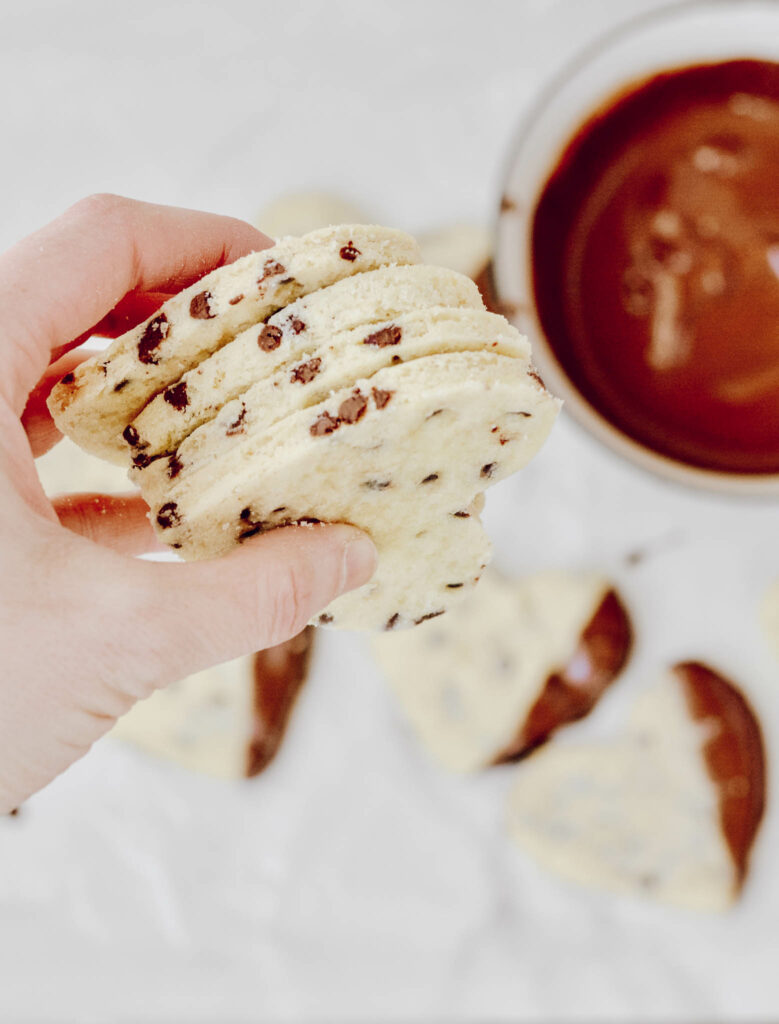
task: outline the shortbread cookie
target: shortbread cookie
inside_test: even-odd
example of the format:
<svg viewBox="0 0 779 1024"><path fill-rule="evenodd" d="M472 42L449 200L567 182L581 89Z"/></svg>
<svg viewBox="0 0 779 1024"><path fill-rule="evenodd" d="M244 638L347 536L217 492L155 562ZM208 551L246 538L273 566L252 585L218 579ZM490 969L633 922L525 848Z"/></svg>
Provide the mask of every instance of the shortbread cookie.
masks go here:
<svg viewBox="0 0 779 1024"><path fill-rule="evenodd" d="M68 438L63 438L46 454L36 459L36 469L43 488L48 496L79 492L118 493L131 491L134 485L129 479L126 469L108 463L85 452Z"/></svg>
<svg viewBox="0 0 779 1024"><path fill-rule="evenodd" d="M170 485L166 502L152 506L152 518L161 539L190 559L218 556L250 536L279 525L303 521L349 522L366 530L378 545L380 566L370 584L333 602L322 621L349 628L375 629L410 624L447 610L477 577L484 558L469 553L489 549L476 516L468 510L476 495L525 464L545 441L560 404L545 391L523 361L489 353L456 352L416 359L406 365L390 366L317 404L289 416L269 429L242 432L243 421L212 443L218 456L192 472L184 462L169 464ZM463 541L459 550L441 531L458 519Z"/></svg>
<svg viewBox="0 0 779 1024"><path fill-rule="evenodd" d="M463 223L459 223L444 228L417 235L424 263L428 263L450 268L474 279L478 278L492 258L493 240L491 231L482 225Z"/></svg>
<svg viewBox="0 0 779 1024"><path fill-rule="evenodd" d="M373 219L358 205L334 194L320 191L301 191L280 196L263 207L257 216L255 223L261 231L274 238L286 236L299 236L327 226L348 223L371 223Z"/></svg>
<svg viewBox="0 0 779 1024"><path fill-rule="evenodd" d="M775 657L779 660L779 580L776 580L768 589L763 597L760 614L764 637Z"/></svg>
<svg viewBox="0 0 779 1024"><path fill-rule="evenodd" d="M528 348L526 340L501 318L482 310L456 310L437 308L402 315L383 325L368 325L333 336L330 343L306 352L298 351L296 358L287 362L268 378L253 385L237 399L226 404L195 432L185 439L172 457L149 466L139 478L143 479L146 498L151 505L170 489L170 467L186 467L189 473L196 472L211 460L224 458L226 437L241 437L241 430L248 434L256 434L298 411L323 401L331 392L348 387L386 367L431 355L462 351L491 351L527 362ZM138 448L134 459L137 467L146 467L149 461L148 448Z"/></svg>
<svg viewBox="0 0 779 1024"><path fill-rule="evenodd" d="M175 762L190 770L223 778L241 778L256 775L268 765L279 749L297 696L306 678L314 631L308 626L303 633L276 647L208 669L169 685L138 704L116 724L111 735L131 743L152 754Z"/></svg>
<svg viewBox="0 0 779 1024"><path fill-rule="evenodd" d="M251 254L209 274L165 303L153 317L116 340L107 350L66 375L50 394L49 407L59 428L83 448L114 462L127 462L128 450L120 435L151 397L244 329L260 321L297 298L343 278L382 266L419 262L417 242L401 232L376 226L344 225L315 232L302 238L284 238L271 249Z"/></svg>
<svg viewBox="0 0 779 1024"><path fill-rule="evenodd" d="M375 655L414 730L427 748L448 770L469 771L522 756L548 738L558 727L588 713L625 664L631 644L631 628L627 614L609 581L599 574L548 571L513 582L489 571L476 590L448 615L413 630L378 636L373 641Z"/></svg>
<svg viewBox="0 0 779 1024"><path fill-rule="evenodd" d="M418 265L382 269L355 276L308 295L280 311L261 326L253 326L192 369L148 404L125 432L132 445L134 460L142 464L158 453L171 452L196 427L213 417L223 406L280 367L305 361L308 367L293 365L290 384L306 385L318 375L325 345L330 358L358 347L376 358L377 364L405 359L404 344L411 336L418 340L427 327L433 328L436 321L424 307L445 307L484 310L478 291L469 279L441 268ZM480 332L478 346L529 357L529 345L505 320L474 320ZM348 375L342 383L332 377L328 387L337 387L355 377ZM404 330L405 317L413 317ZM297 396L301 387L292 387Z"/></svg>
<svg viewBox="0 0 779 1024"><path fill-rule="evenodd" d="M765 794L765 764L760 728L752 710L735 687L712 670L697 663L683 663L667 673L656 686L643 694L623 738L586 746L551 745L521 766L509 804L509 829L519 845L543 865L574 881L647 896L698 910L720 910L732 903L746 875L749 853L763 813Z"/></svg>

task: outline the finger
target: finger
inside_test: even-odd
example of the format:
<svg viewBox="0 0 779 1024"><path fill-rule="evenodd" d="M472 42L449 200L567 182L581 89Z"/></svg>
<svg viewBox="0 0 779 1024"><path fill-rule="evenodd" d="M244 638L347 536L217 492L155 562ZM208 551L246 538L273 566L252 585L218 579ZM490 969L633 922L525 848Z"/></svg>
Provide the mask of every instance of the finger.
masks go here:
<svg viewBox="0 0 779 1024"><path fill-rule="evenodd" d="M272 241L248 224L232 218L132 201L117 196L97 195L77 203L54 222L17 244L0 257L0 308L4 320L3 345L4 374L0 381L3 391L20 413L29 393L49 363L50 353L95 327L131 290L176 292L215 267L228 263L245 253L267 247Z"/></svg>
<svg viewBox="0 0 779 1024"><path fill-rule="evenodd" d="M170 549L158 541L148 518L148 506L138 494L110 495L95 493L78 493L58 496L51 500L61 526L95 543L126 555L135 555Z"/></svg>
<svg viewBox="0 0 779 1024"><path fill-rule="evenodd" d="M271 531L222 558L195 563L123 562L121 590L117 588L116 573L103 568L88 581L88 605L104 608L122 602L118 614L99 616L104 631L100 642L119 654L118 673L112 681L113 689L124 693L129 685L133 697L144 696L157 686L221 662L282 642L299 632L311 618L339 594L367 581L375 570L376 551L368 536L347 525L287 527Z"/></svg>
<svg viewBox="0 0 779 1024"><path fill-rule="evenodd" d="M21 416L22 424L27 435L34 458L41 456L51 449L62 437L54 422L46 403L50 391L63 375L70 371L94 354L93 352L74 352L66 355L48 367L39 381L30 393Z"/></svg>
<svg viewBox="0 0 779 1024"><path fill-rule="evenodd" d="M72 340L53 349L51 353L50 362L55 362L65 353L83 344L92 337L117 338L154 314L173 293L163 292L143 292L133 291L121 299L115 308L93 326Z"/></svg>

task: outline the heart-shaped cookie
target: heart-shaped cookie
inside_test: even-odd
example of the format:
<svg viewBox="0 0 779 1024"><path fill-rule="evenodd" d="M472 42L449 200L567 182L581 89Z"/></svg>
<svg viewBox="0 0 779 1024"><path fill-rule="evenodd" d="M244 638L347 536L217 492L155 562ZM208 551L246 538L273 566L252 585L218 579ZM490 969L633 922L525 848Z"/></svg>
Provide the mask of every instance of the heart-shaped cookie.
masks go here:
<svg viewBox="0 0 779 1024"><path fill-rule="evenodd" d="M606 578L594 573L568 573L553 571L511 581L491 571L467 600L448 615L411 632L375 637L374 650L396 696L421 741L442 764L453 771L466 771L521 757L546 740L559 727L587 714L623 667L631 647L631 629L626 610Z"/></svg>
<svg viewBox="0 0 779 1024"><path fill-rule="evenodd" d="M306 679L314 635L313 627L307 627L302 633L286 642L253 655L211 668L173 683L137 704L114 727L112 735L127 741L152 754L175 762L191 770L223 778L251 777L263 770L275 756L283 739L296 698Z"/></svg>
<svg viewBox="0 0 779 1024"><path fill-rule="evenodd" d="M734 685L704 664L687 662L676 665L640 697L625 733L612 741L583 746L551 745L521 767L509 803L509 829L518 844L543 865L572 880L629 893L638 893L693 909L717 910L727 907L737 895L746 875L750 851L762 816L765 797L765 759L759 724L750 706Z"/></svg>

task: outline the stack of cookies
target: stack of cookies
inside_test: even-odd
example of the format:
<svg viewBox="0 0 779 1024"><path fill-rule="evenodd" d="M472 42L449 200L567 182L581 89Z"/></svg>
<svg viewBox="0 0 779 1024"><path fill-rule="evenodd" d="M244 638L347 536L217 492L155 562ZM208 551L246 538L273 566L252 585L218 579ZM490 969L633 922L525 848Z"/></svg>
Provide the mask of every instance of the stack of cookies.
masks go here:
<svg viewBox="0 0 779 1024"><path fill-rule="evenodd" d="M151 519L161 539L187 560L218 556L258 533L286 524L348 522L370 533L379 551L379 565L371 583L336 600L316 621L345 628L384 629L416 624L444 612L475 584L491 552L478 517L484 489L525 465L545 440L559 408L532 368L528 343L504 318L486 311L475 284L457 272L420 264L417 242L401 232L374 226L345 225L289 239L213 272L166 303L156 314L64 378L51 393L50 407L59 428L88 451L128 466L151 510Z"/></svg>

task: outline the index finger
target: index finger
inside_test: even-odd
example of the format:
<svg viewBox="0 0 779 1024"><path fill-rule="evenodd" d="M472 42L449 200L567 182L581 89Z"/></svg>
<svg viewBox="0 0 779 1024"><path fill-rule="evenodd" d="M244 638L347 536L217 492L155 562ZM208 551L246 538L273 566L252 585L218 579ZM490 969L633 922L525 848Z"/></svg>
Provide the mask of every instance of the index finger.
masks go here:
<svg viewBox="0 0 779 1024"><path fill-rule="evenodd" d="M234 218L139 202L112 195L95 195L79 202L50 224L25 239L0 256L0 309L2 313L2 354L4 369L0 387L20 412L29 393L47 367L51 352L84 334L107 315L130 290L176 292L217 267L272 244L270 239L248 224Z"/></svg>

